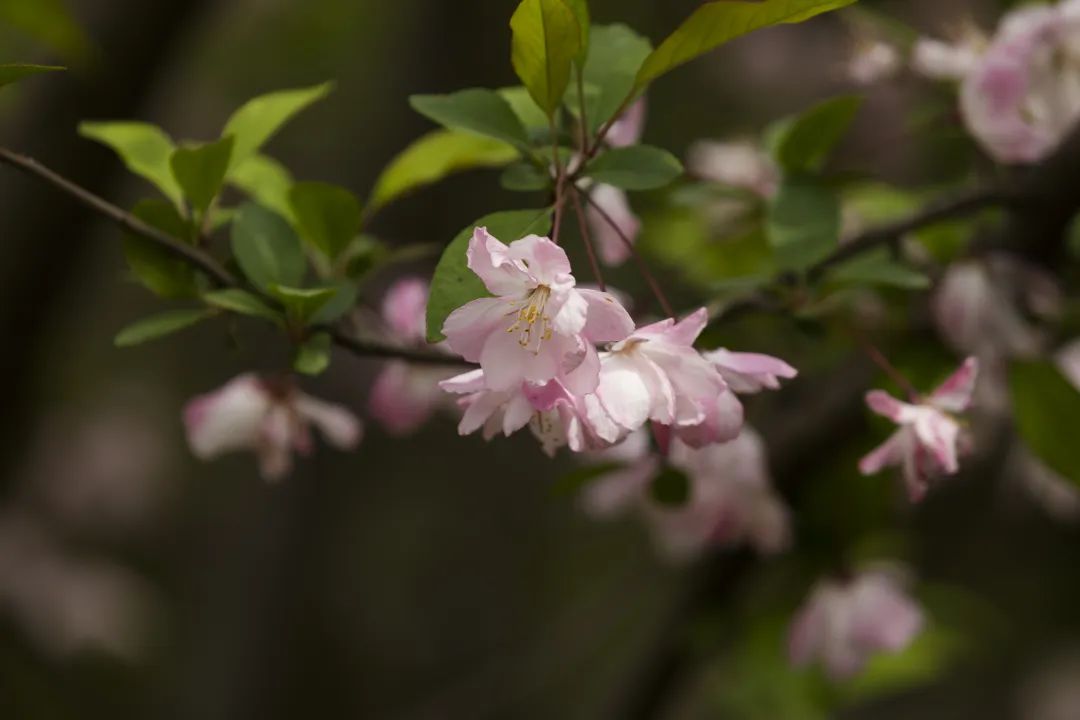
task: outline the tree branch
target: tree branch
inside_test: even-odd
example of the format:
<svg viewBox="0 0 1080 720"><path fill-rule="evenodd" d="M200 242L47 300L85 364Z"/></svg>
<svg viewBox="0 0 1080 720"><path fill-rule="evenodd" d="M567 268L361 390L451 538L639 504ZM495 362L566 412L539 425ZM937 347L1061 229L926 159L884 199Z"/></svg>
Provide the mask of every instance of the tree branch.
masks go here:
<svg viewBox="0 0 1080 720"><path fill-rule="evenodd" d="M205 273L216 286L223 288L240 288L243 284L208 253L194 246L186 244L149 225L130 213L65 178L32 158L0 147L0 164L7 164L47 183L125 230L149 241L184 262ZM461 359L441 353L410 349L354 338L338 328L322 328L329 333L335 344L359 356L387 359L398 359L416 363L438 365L461 365ZM276 306L276 299L257 293Z"/></svg>

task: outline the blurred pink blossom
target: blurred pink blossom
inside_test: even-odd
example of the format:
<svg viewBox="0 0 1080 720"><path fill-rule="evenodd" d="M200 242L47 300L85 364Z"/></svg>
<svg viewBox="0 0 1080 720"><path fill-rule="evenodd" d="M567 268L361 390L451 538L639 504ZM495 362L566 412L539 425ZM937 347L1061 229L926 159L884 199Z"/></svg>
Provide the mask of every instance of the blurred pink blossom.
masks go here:
<svg viewBox="0 0 1080 720"><path fill-rule="evenodd" d="M898 73L902 65L900 53L892 44L879 40L866 40L858 43L853 54L848 61L847 70L848 77L854 82L860 85L870 85L890 79Z"/></svg>
<svg viewBox="0 0 1080 720"><path fill-rule="evenodd" d="M596 245L600 261L609 266L619 266L632 255L632 246L641 231L641 221L634 213L625 191L607 184L597 183L588 188L591 201L585 209L587 222L593 239ZM643 96L633 103L628 110L613 123L606 138L607 145L613 148L625 148L639 143L643 134L647 110L646 100Z"/></svg>
<svg viewBox="0 0 1080 720"><path fill-rule="evenodd" d="M763 198L773 197L779 185L780 172L769 156L757 143L749 141L698 141L690 148L687 165L690 172L702 179L745 190Z"/></svg>
<svg viewBox="0 0 1080 720"><path fill-rule="evenodd" d="M863 572L850 580L824 580L819 582L793 620L789 634L788 656L794 666L803 667L816 661L821 663L830 677L839 681L857 675L874 655L881 653L895 653L907 648L924 627L924 618L920 606L907 595L898 579L892 574L881 571Z"/></svg>
<svg viewBox="0 0 1080 720"><path fill-rule="evenodd" d="M319 400L301 392L287 382L273 382L251 374L242 374L216 391L194 398L184 408L184 419L189 444L197 458L209 460L232 451L250 451L256 454L261 473L266 480L279 480L289 473L293 464L293 453L309 454L313 448L309 425L315 425L332 445L341 449L353 449L359 444L362 432L360 421L346 408Z"/></svg>

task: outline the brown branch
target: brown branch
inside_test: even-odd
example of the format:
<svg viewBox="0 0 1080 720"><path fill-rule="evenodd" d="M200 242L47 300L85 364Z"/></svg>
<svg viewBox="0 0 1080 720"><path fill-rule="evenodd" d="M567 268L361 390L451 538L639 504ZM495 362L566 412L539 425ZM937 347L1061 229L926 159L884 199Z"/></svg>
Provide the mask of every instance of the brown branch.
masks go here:
<svg viewBox="0 0 1080 720"><path fill-rule="evenodd" d="M589 230L587 220L578 193L574 192L571 195L578 220L580 233L587 252L588 259L594 276L601 291L606 291L606 285L598 261L592 237Z"/></svg>
<svg viewBox="0 0 1080 720"><path fill-rule="evenodd" d="M125 230L145 239L184 262L205 273L216 286L223 288L242 288L243 284L209 254L194 246L186 244L149 225L130 213L85 189L31 158L0 147L0 164L7 164L47 183ZM399 359L416 363L446 365L462 364L460 359L442 353L408 349L354 338L337 328L319 328L328 332L337 345L359 356L388 359ZM277 300L256 291L264 299L277 307Z"/></svg>

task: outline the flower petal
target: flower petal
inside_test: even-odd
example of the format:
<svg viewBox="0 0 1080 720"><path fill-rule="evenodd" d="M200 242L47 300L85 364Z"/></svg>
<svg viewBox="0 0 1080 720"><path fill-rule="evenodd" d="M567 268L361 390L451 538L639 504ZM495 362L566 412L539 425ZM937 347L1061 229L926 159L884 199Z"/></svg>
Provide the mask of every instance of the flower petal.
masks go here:
<svg viewBox="0 0 1080 720"><path fill-rule="evenodd" d="M488 291L497 296L521 296L529 289L530 275L512 256L509 247L489 234L486 227L476 227L467 250L467 266L481 279Z"/></svg>
<svg viewBox="0 0 1080 720"><path fill-rule="evenodd" d="M957 371L955 372L932 393L930 400L931 404L946 411L956 413L964 412L970 407L978 373L978 360L974 357L968 357Z"/></svg>
<svg viewBox="0 0 1080 720"><path fill-rule="evenodd" d="M612 293L583 288L576 291L587 304L587 321L582 332L586 340L593 343L618 342L628 337L634 330L634 322L627 310Z"/></svg>
<svg viewBox="0 0 1080 720"><path fill-rule="evenodd" d="M513 325L513 318L507 316L515 314L511 305L506 301L496 298L480 298L454 310L447 318L442 329L447 338L447 344L451 350L470 362L478 362L489 337L494 334L506 334L506 330Z"/></svg>

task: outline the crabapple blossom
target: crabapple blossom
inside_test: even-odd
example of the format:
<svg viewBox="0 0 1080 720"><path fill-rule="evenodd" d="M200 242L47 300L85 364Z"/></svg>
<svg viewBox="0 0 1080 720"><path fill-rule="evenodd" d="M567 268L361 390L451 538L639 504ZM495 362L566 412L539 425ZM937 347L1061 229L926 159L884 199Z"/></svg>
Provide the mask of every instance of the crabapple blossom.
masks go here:
<svg viewBox="0 0 1080 720"><path fill-rule="evenodd" d="M485 228L477 228L467 251L468 264L495 297L477 299L453 311L444 323L443 329L449 347L467 360L482 365L486 386L492 390L507 391L516 389L522 382L545 383L582 362L593 343L619 341L633 330L633 320L613 295L595 290L577 288L565 251L549 239L533 235L506 245L490 235Z"/></svg>
<svg viewBox="0 0 1080 720"><path fill-rule="evenodd" d="M369 405L370 414L391 434L401 436L410 434L424 424L444 401L445 396L437 383L451 375L447 371L436 368L418 366L399 360L394 360L387 363L373 383ZM405 346L425 347L425 319L428 290L427 282L416 278L406 278L394 283L384 297L381 310L382 321L395 340Z"/></svg>
<svg viewBox="0 0 1080 720"><path fill-rule="evenodd" d="M798 371L783 360L763 354L733 352L723 348L712 351L704 352L702 356L716 367L732 392L739 394L755 394L765 389L776 390L780 388L780 379L791 379L797 377Z"/></svg>
<svg viewBox="0 0 1080 720"><path fill-rule="evenodd" d="M952 43L928 37L919 37L912 50L911 62L912 68L916 73L932 80L951 81L961 81L975 70L989 40L982 33L975 29L969 29L963 33L961 38Z"/></svg>
<svg viewBox="0 0 1080 720"><path fill-rule="evenodd" d="M762 198L773 197L779 186L780 172L770 157L757 143L749 141L697 141L690 149L687 163L689 171L702 179L745 190Z"/></svg>
<svg viewBox="0 0 1080 720"><path fill-rule="evenodd" d="M309 425L315 425L332 445L341 449L352 449L359 444L362 432L360 421L344 407L319 400L298 390L290 384L261 378L253 374L242 374L216 391L194 398L184 408L184 419L189 445L198 459L209 460L231 451L248 450L256 454L261 474L268 480L282 479L292 468L294 452L309 454L313 447Z"/></svg>
<svg viewBox="0 0 1080 720"><path fill-rule="evenodd" d="M889 466L900 465L911 502L919 502L925 495L930 483L941 476L956 474L959 470L959 450L961 427L955 415L966 411L970 406L978 371L978 361L970 356L949 378L926 398L912 404L899 401L883 391L875 390L867 393L866 402L872 411L897 423L900 427L887 441L860 461L859 468L864 475L874 474Z"/></svg>
<svg viewBox="0 0 1080 720"><path fill-rule="evenodd" d="M592 482L581 497L585 510L595 517L609 517L636 508L643 514L656 544L664 556L674 562L686 562L713 547L727 547L748 543L762 553L770 554L785 550L790 541L790 524L787 509L771 487L764 443L755 431L747 427L734 441L695 449L675 438L670 443L668 461L671 466L685 472L690 482L690 497L682 507L664 507L653 499L649 489L661 466L660 458L650 452L647 431L641 430L630 435L624 443L594 456L601 461L620 463L619 467Z"/></svg>
<svg viewBox="0 0 1080 720"><path fill-rule="evenodd" d="M597 248L599 259L607 266L618 266L630 258L632 251L630 245L636 241L641 229L641 221L632 210L626 192L614 186L596 182L589 189L589 195L592 201L585 209L586 219ZM647 109L645 98L643 97L633 103L628 110L613 123L606 137L606 144L613 148L622 148L637 144L642 137Z"/></svg>
<svg viewBox="0 0 1080 720"><path fill-rule="evenodd" d="M829 676L836 680L846 679L858 674L872 657L880 653L895 653L907 648L924 627L924 617L920 606L908 595L896 575L883 571L867 571L847 580L824 580L819 582L795 617L789 630L788 647L789 658L794 666L803 667L815 661L820 662Z"/></svg>

